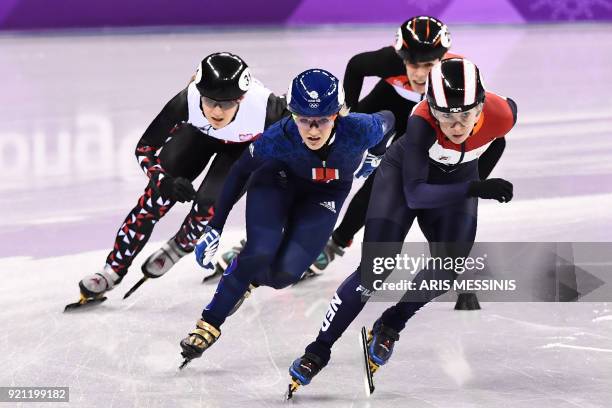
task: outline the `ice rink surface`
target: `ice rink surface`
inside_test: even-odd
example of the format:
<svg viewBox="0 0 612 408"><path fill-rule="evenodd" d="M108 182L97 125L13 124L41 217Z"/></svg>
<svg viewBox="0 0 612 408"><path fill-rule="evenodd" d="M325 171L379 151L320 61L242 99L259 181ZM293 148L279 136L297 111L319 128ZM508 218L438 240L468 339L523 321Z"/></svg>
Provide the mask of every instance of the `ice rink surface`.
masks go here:
<svg viewBox="0 0 612 408"><path fill-rule="evenodd" d="M180 361L178 341L190 330L216 286L200 284L202 274L188 257L166 276L146 284L127 301L120 297L140 277L139 266L146 257L175 232L189 208L178 204L157 226L151 241L135 261L130 274L101 307L84 313L61 314L64 305L77 299L79 278L100 269L119 226L147 183L132 154L139 137L162 105L187 84L199 61L213 51L231 51L242 56L252 68L254 75L276 93L284 93L293 75L316 65L342 76L347 60L356 53L392 44L395 26L333 28L211 32L70 34L46 36L0 36L0 323L0 386L70 386L70 407L212 407L281 405L288 378L287 367L315 337L335 288L358 264L360 246L356 244L322 276L283 291L260 288L224 326L220 342L180 373L177 369ZM612 407L612 308L610 303L485 303L479 312L454 312L450 303L433 303L416 315L403 331L391 362L376 374L377 390L369 399L364 396L357 335L361 325L370 325L386 307L372 302L334 348L330 365L308 386L299 390L293 404L316 407ZM558 25L522 27L452 27L453 51L471 58L481 69L487 89L516 100L519 108L519 123L507 137L507 149L493 175L511 180L515 186L515 199L507 205L481 201L478 241L610 241L612 228L612 94L609 82L612 59L612 25ZM222 246L229 247L242 237L243 205L238 204L223 235ZM408 239L422 240L415 228Z"/></svg>

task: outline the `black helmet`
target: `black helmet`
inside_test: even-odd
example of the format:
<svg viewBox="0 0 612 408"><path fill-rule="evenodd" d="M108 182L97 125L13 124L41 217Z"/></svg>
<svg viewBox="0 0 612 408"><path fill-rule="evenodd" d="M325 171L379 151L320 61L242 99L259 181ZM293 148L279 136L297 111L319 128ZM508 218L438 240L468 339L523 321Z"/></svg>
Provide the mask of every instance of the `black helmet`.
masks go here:
<svg viewBox="0 0 612 408"><path fill-rule="evenodd" d="M451 41L447 26L437 19L429 16L418 16L412 18L401 24L397 32L396 37L395 48L398 54L402 59L412 63L424 62L439 59L447 52L451 45Z"/></svg>
<svg viewBox="0 0 612 408"><path fill-rule="evenodd" d="M456 112L462 112L473 108L485 100L485 90L482 84L479 70L475 64L468 60L460 58L446 59L435 65L429 73L426 97L431 108L440 111L449 113Z"/></svg>
<svg viewBox="0 0 612 408"><path fill-rule="evenodd" d="M239 56L226 52L221 53L214 53L204 58L197 69L195 80L195 84L201 95L217 101L235 100L244 95L248 90L251 83L251 78L250 71L246 63Z"/></svg>

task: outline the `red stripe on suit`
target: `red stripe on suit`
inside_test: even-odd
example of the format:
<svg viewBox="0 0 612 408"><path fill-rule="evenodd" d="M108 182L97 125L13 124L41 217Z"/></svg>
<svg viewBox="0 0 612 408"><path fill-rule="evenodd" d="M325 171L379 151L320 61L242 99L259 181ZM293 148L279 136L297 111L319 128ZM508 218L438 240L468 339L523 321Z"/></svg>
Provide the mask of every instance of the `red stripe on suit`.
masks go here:
<svg viewBox="0 0 612 408"><path fill-rule="evenodd" d="M319 182L328 182L332 180L336 180L339 179L339 174L338 169L332 168L322 167L317 168L312 168L312 180Z"/></svg>

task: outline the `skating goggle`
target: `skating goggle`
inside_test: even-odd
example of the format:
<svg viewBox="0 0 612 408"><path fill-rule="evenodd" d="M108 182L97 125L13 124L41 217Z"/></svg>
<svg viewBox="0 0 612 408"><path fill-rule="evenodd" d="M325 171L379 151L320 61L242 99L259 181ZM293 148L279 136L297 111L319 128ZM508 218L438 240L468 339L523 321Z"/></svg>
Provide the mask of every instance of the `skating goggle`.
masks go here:
<svg viewBox="0 0 612 408"><path fill-rule="evenodd" d="M320 128L327 128L332 127L337 116L338 115L332 115L332 116L316 118L310 117L299 116L294 114L292 114L293 119L299 127L309 129L313 126Z"/></svg>
<svg viewBox="0 0 612 408"><path fill-rule="evenodd" d="M481 109L477 107L471 109L464 112L450 113L438 111L434 109L431 109L432 114L436 120L441 123L450 124L454 124L458 122L464 126L468 125L475 120L478 115L481 111Z"/></svg>
<svg viewBox="0 0 612 408"><path fill-rule="evenodd" d="M204 105L209 108L213 109L218 106L219 107L223 110L227 110L233 108L237 106L239 102L239 100L218 101L204 96L202 96L202 100Z"/></svg>

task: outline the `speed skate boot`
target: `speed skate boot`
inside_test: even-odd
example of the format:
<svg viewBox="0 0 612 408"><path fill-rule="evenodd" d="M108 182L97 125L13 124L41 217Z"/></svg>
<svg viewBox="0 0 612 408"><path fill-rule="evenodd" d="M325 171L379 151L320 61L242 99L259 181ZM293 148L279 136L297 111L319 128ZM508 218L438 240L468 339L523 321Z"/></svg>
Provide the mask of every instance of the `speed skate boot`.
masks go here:
<svg viewBox="0 0 612 408"><path fill-rule="evenodd" d="M286 398L291 399L295 391L302 385L308 385L311 381L320 371L324 367L323 360L315 354L306 352L302 357L295 360L289 368L289 373L291 377L291 382L288 387Z"/></svg>
<svg viewBox="0 0 612 408"><path fill-rule="evenodd" d="M382 324L378 319L374 324L373 328L369 332L367 338L367 342L369 362L371 373L373 374L377 371L379 367L387 363L392 354L395 342L399 340L399 336L398 332L391 328Z"/></svg>
<svg viewBox="0 0 612 408"><path fill-rule="evenodd" d="M221 335L221 331L209 323L208 323L201 319L196 322L196 328L189 333L187 337L183 339L180 343L182 350L181 354L184 360L179 368L182 369L193 359L201 357L204 351L213 345Z"/></svg>
<svg viewBox="0 0 612 408"><path fill-rule="evenodd" d="M319 271L326 269L331 262L337 257L342 257L345 253L345 247L342 246L336 243L333 238L330 238L327 243L321 254L317 258L313 264L314 267Z"/></svg>
<svg viewBox="0 0 612 408"><path fill-rule="evenodd" d="M93 305L104 302L107 298L103 295L108 291L111 290L118 284L119 284L123 277L118 275L110 266L106 265L100 272L84 277L79 283L80 293L80 298L77 302L66 305L64 311L70 311L86 305Z"/></svg>
<svg viewBox="0 0 612 408"><path fill-rule="evenodd" d="M232 262L236 257L243 249L246 243L246 239L242 239L239 245L233 247L228 251L222 254L219 260L218 264L220 268L224 271L230 266Z"/></svg>
<svg viewBox="0 0 612 408"><path fill-rule="evenodd" d="M325 247L310 267L305 271L300 280L304 280L310 278L315 277L320 274L323 270L327 268L332 261L337 257L342 257L345 253L345 247L342 246L336 243L333 238L330 238L327 243Z"/></svg>
<svg viewBox="0 0 612 408"><path fill-rule="evenodd" d="M162 245L162 247L156 251L146 259L141 268L144 275L149 278L156 278L160 277L168 271L183 257L189 253L189 252L182 249L172 237L169 241Z"/></svg>
<svg viewBox="0 0 612 408"><path fill-rule="evenodd" d="M98 298L104 295L108 291L112 290L122 279L110 266L106 265L101 271L92 275L88 275L79 282L80 293L87 298Z"/></svg>
<svg viewBox="0 0 612 408"><path fill-rule="evenodd" d="M172 238L159 249L147 258L141 267L142 272L144 276L126 292L123 298L125 299L132 295L144 282L150 278L154 279L160 277L169 270L183 257L190 252L182 249L176 242L174 238Z"/></svg>

